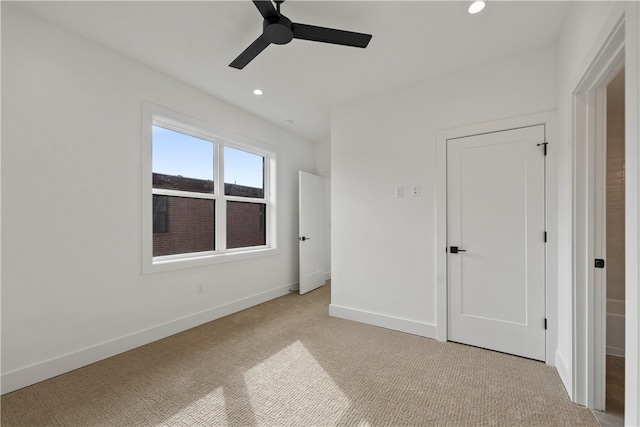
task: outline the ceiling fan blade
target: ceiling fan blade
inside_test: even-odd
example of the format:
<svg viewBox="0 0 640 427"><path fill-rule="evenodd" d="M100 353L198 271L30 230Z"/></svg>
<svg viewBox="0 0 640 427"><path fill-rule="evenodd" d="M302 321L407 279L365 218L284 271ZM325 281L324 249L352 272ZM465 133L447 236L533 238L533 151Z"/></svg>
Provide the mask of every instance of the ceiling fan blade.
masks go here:
<svg viewBox="0 0 640 427"><path fill-rule="evenodd" d="M372 37L372 35L322 27L303 24L292 23L293 38L335 44L349 46L365 48L368 44Z"/></svg>
<svg viewBox="0 0 640 427"><path fill-rule="evenodd" d="M261 35L234 60L229 66L238 69L242 69L250 62L268 46L271 43L265 39L263 35Z"/></svg>
<svg viewBox="0 0 640 427"><path fill-rule="evenodd" d="M279 15L272 3L271 0L253 0L253 2L256 6L265 20L273 17L278 17Z"/></svg>

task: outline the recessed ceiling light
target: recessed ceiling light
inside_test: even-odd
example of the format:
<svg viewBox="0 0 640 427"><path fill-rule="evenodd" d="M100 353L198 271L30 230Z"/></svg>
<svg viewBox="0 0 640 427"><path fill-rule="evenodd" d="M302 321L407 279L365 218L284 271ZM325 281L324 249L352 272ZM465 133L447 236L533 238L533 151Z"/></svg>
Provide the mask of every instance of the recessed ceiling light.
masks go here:
<svg viewBox="0 0 640 427"><path fill-rule="evenodd" d="M263 91L259 89L254 89L253 92L253 94L258 95L258 96L263 94Z"/></svg>
<svg viewBox="0 0 640 427"><path fill-rule="evenodd" d="M486 2L482 0L476 0L471 3L468 9L468 13L472 14L476 14L480 12L485 8L486 4Z"/></svg>

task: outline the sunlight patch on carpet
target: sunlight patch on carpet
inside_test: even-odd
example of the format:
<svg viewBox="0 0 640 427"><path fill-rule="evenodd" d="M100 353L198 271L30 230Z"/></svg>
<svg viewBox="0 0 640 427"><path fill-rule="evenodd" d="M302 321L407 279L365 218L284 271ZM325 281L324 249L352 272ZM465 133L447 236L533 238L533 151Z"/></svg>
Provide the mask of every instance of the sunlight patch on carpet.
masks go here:
<svg viewBox="0 0 640 427"><path fill-rule="evenodd" d="M249 370L244 375L247 389L257 423L264 425L276 424L319 425L334 425L344 417L351 404L347 397L300 341L295 342Z"/></svg>
<svg viewBox="0 0 640 427"><path fill-rule="evenodd" d="M205 425L228 426L229 424L226 414L224 393L222 387L218 387L214 391L195 401L182 409L169 418L163 421L162 425Z"/></svg>

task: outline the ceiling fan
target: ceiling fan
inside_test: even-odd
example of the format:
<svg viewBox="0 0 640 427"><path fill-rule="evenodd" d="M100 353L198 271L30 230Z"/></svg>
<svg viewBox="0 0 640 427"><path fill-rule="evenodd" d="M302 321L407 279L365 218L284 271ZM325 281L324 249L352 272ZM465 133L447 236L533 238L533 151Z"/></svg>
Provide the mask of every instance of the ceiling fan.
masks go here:
<svg viewBox="0 0 640 427"><path fill-rule="evenodd" d="M271 0L252 0L264 18L263 27L263 33L229 65L234 68L242 69L268 46L273 43L281 45L289 43L293 38L298 39L349 46L365 48L373 35L296 23L294 23L280 13L280 7L284 0L274 0L276 4L275 9Z"/></svg>

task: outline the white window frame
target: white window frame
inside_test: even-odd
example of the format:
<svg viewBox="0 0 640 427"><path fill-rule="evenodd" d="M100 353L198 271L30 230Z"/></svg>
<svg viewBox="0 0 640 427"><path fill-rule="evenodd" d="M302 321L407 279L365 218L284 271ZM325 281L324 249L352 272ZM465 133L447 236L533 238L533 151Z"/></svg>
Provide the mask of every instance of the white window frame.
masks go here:
<svg viewBox="0 0 640 427"><path fill-rule="evenodd" d="M143 274L210 265L225 262L242 260L277 254L277 220L275 199L277 151L271 146L202 121L148 102L143 102L143 130L142 141L143 153L142 212L143 218L142 222ZM152 129L154 125L212 142L214 149L213 161L214 163L214 194L165 189L154 189L152 181ZM211 251L160 256L153 257L153 234L152 199L153 195L162 195L215 200L215 250ZM225 146L260 156L264 158L264 191L263 198L224 195L224 150ZM265 226L266 245L228 249L226 247L227 226L226 221L226 204L233 201L265 204L266 217Z"/></svg>

